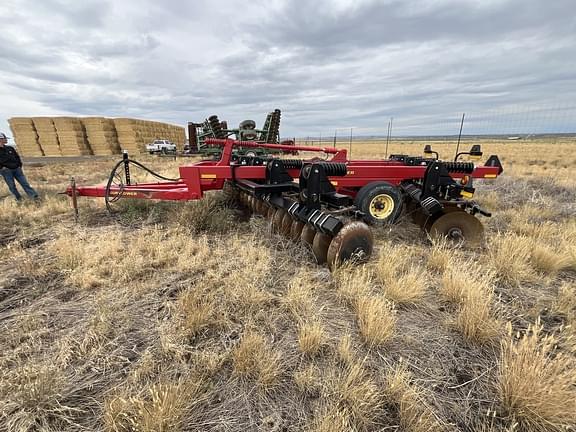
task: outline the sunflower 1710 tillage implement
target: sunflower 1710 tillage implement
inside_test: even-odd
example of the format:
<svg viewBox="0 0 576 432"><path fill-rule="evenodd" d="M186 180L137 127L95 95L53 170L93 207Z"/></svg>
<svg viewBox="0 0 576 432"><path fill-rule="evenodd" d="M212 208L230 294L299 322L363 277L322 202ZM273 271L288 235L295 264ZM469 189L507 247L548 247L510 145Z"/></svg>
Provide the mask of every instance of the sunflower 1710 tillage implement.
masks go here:
<svg viewBox="0 0 576 432"><path fill-rule="evenodd" d="M491 216L471 200L474 193L473 179L494 179L503 171L498 156L490 156L484 165L476 166L471 162L439 160L429 146L425 149L425 157L394 155L384 160L348 160L346 150L303 146L288 146L222 139L208 138L206 144L222 146L221 158L217 160L205 160L179 167L179 179L168 179L152 172L139 163L129 159L126 153L114 168L106 186L70 186L66 192L76 204L76 196L104 197L107 205L121 198L132 198L162 200L198 200L209 190L222 190L254 213L270 218L273 231L310 245L319 264L326 263L331 268L347 260L366 261L372 253L373 237L369 225L393 224L401 214L408 215L434 238L445 237L453 241L477 245L483 241L483 227L476 215ZM296 159L246 157L232 158L236 146L245 147L268 147L273 150L325 153L326 159ZM141 167L164 182L132 184L130 173L130 165ZM467 154L478 157L483 153L476 144Z"/></svg>

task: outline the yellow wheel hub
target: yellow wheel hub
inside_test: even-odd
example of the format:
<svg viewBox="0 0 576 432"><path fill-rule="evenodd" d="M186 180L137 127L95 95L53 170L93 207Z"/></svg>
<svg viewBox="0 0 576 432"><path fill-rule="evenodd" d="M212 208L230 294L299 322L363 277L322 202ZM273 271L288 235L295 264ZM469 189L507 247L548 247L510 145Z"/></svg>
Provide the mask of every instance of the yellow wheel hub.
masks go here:
<svg viewBox="0 0 576 432"><path fill-rule="evenodd" d="M370 214L373 218L381 220L386 219L393 213L395 206L394 200L390 195L386 194L381 194L376 196L371 200L369 208Z"/></svg>

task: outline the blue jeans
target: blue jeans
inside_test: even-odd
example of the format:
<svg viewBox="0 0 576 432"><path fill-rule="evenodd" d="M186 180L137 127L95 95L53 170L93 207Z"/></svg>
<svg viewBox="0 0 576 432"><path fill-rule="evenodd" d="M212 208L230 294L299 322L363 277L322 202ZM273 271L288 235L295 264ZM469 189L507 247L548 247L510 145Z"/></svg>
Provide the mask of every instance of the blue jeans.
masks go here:
<svg viewBox="0 0 576 432"><path fill-rule="evenodd" d="M11 193L13 194L17 201L20 201L22 197L18 190L16 187L15 179L19 183L29 197L36 199L38 196L37 192L31 187L26 178L23 172L21 167L14 169L4 168L0 169L0 173L3 177Z"/></svg>

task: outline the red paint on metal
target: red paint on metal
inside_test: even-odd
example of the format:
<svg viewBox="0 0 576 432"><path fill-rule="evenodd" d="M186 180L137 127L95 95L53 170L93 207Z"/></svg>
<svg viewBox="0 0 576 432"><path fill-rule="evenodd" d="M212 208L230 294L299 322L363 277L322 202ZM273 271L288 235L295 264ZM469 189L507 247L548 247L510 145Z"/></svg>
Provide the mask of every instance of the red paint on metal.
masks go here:
<svg viewBox="0 0 576 432"><path fill-rule="evenodd" d="M121 189L115 186L110 191L112 196L122 192L122 197L165 200L194 200L202 198L205 191L222 189L226 180L241 179L261 181L266 179L266 166L233 165L231 161L234 146L261 147L281 149L285 147L295 150L330 153L334 155L329 161L347 163L347 176L330 178L339 193L354 196L359 188L369 183L377 181L386 181L396 185L408 180L420 180L424 178L427 165L409 166L394 160L346 160L346 151L330 148L291 146L284 146L237 141L229 139L208 139L207 143L218 143L224 146L220 160L216 161L205 160L189 165L181 166L179 170L181 180L174 182L151 183L134 185L126 185ZM494 178L500 174L498 167L477 166L471 174L455 173L451 175L456 181L467 175L476 178ZM80 196L104 197L107 189L103 186L76 186L76 194ZM300 169L289 169L288 174L294 178L298 178ZM74 194L70 186L66 192L70 197Z"/></svg>

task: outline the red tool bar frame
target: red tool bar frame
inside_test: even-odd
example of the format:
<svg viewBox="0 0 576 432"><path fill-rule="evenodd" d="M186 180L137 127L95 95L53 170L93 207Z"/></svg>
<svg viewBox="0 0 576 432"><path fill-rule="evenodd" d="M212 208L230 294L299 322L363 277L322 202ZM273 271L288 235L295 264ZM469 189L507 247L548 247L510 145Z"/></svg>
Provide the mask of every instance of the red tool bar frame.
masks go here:
<svg viewBox="0 0 576 432"><path fill-rule="evenodd" d="M205 160L179 167L180 180L173 182L149 183L110 187L110 196L119 194L127 198L134 198L168 200L192 200L201 199L205 191L222 189L226 180L248 180L261 181L266 179L266 166L235 165L231 161L233 146L258 147L299 150L328 153L334 155L329 161L347 163L347 175L340 177L330 177L330 180L338 192L352 196L363 186L371 182L384 181L397 185L404 181L424 179L427 165L408 166L397 160L358 160L346 161L346 150L330 148L291 146L240 141L229 139L206 139L207 143L220 144L224 146L221 159L217 161ZM491 166L477 166L471 174L455 173L451 175L456 181L465 177L493 179L500 175L500 168ZM80 196L105 197L107 187L101 186L76 186L76 194ZM299 178L300 169L288 169L288 174L293 178ZM67 193L70 197L73 193L72 189L68 188Z"/></svg>

